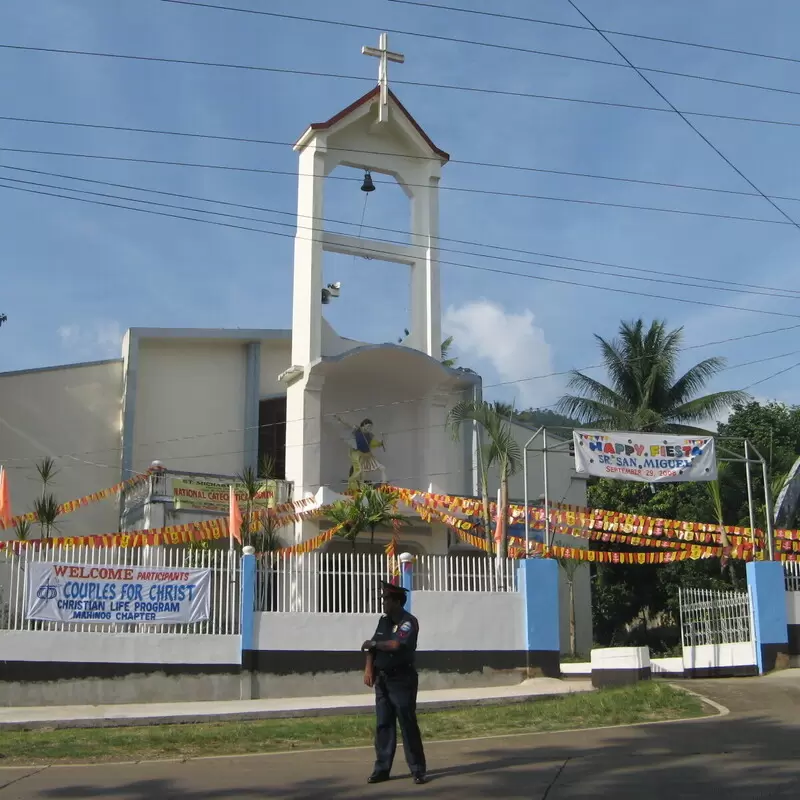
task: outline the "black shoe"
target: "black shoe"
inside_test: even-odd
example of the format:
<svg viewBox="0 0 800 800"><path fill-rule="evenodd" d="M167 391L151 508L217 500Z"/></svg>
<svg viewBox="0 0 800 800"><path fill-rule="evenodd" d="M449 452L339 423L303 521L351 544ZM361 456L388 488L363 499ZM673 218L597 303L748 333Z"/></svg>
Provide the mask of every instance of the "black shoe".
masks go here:
<svg viewBox="0 0 800 800"><path fill-rule="evenodd" d="M427 783L427 778L425 774L417 774L413 776L413 780L415 784L420 785Z"/></svg>
<svg viewBox="0 0 800 800"><path fill-rule="evenodd" d="M385 782L390 780L390 773L381 771L376 771L368 777L367 782L369 784L375 784Z"/></svg>

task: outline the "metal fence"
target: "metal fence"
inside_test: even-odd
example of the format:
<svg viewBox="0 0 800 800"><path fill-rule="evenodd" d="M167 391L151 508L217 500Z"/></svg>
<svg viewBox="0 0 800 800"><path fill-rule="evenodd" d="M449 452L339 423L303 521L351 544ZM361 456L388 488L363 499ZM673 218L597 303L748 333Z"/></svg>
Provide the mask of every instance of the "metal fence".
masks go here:
<svg viewBox="0 0 800 800"><path fill-rule="evenodd" d="M143 633L238 634L240 629L240 613L239 555L227 550L213 550L198 548L148 547L142 548L97 548L84 545L76 546L61 546L26 548L18 553L8 550L0 551L0 630L33 631L74 631L98 633L120 632ZM190 624L125 623L95 622L44 622L27 620L25 612L28 574L27 565L36 562L51 562L82 565L147 566L173 568L187 567L211 569L211 612L208 620Z"/></svg>
<svg viewBox="0 0 800 800"><path fill-rule="evenodd" d="M796 592L800 592L800 562L784 562L785 584L786 591Z"/></svg>
<svg viewBox="0 0 800 800"><path fill-rule="evenodd" d="M417 558L414 565L413 589L424 591L493 592L517 592L517 571L518 561L510 559L500 559L468 555L446 556L424 555Z"/></svg>
<svg viewBox="0 0 800 800"><path fill-rule="evenodd" d="M265 554L259 557L256 576L256 610L272 612L379 614L381 610L380 582L393 579L392 567L386 555L355 553L313 553L298 555ZM504 559L499 562L494 559L465 556L426 556L417 557L413 571L413 589L419 591L512 592L517 590L515 561Z"/></svg>
<svg viewBox="0 0 800 800"><path fill-rule="evenodd" d="M752 614L749 591L739 592L690 588L679 590L682 644L684 648L708 645L746 643L752 641Z"/></svg>

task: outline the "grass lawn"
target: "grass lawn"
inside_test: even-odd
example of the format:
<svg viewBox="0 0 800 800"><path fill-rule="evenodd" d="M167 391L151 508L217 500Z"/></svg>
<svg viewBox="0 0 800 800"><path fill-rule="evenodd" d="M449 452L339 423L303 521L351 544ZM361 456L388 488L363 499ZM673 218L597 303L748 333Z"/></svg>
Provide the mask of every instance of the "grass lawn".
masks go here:
<svg viewBox="0 0 800 800"><path fill-rule="evenodd" d="M374 722L371 716L360 715L137 727L16 731L0 732L0 765L70 762L122 761L281 751L371 744ZM420 712L420 723L425 740L441 740L500 734L562 730L703 716L708 712L696 698L664 683L644 682L631 687L586 693L577 693L556 698L505 705L472 706L457 710Z"/></svg>

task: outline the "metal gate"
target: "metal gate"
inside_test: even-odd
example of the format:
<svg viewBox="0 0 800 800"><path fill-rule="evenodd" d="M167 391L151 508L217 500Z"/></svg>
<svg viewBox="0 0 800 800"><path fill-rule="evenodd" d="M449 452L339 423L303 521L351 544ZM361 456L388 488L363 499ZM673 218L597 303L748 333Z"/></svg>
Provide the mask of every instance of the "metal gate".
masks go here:
<svg viewBox="0 0 800 800"><path fill-rule="evenodd" d="M685 674L695 676L753 674L757 672L757 665L752 607L749 591L740 592L689 588L679 590L683 664Z"/></svg>

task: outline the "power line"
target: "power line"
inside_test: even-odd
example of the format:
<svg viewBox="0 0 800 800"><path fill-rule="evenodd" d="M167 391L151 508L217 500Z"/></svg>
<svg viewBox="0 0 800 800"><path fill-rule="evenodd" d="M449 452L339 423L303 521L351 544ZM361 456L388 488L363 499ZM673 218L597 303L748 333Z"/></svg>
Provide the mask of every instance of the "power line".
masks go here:
<svg viewBox="0 0 800 800"><path fill-rule="evenodd" d="M790 366L780 370L752 383L748 384L743 391L747 391L753 387L762 384L788 372L799 367L800 367L800 361Z"/></svg>
<svg viewBox="0 0 800 800"><path fill-rule="evenodd" d="M134 61L273 73L374 83L373 79L359 76L327 72L206 61L69 49L28 46L0 43L0 49L68 55L75 55ZM552 95L488 88L397 79L393 79L392 84L417 87L510 97L584 104L604 107L647 111L668 114L677 113L670 108ZM800 127L800 122L795 122L694 111L679 111L686 116L699 117L793 127Z"/></svg>
<svg viewBox="0 0 800 800"><path fill-rule="evenodd" d="M754 190L787 220L800 230L800 225L773 200L769 197L750 179L707 137L681 112L672 103L639 68L635 66L621 50L604 34L597 27L573 0L566 0L569 4L603 39L640 77L683 121L709 147Z"/></svg>
<svg viewBox="0 0 800 800"><path fill-rule="evenodd" d="M743 283L708 277L627 266L611 263L571 257L467 240L457 239L439 236L437 241L468 245L488 249L576 262L653 275L661 275L720 284L738 288L726 290L739 292L743 289L756 290L748 293L783 296L800 294L800 290ZM128 184L76 176L57 172L0 164L0 168L13 171L46 176L148 193L281 215L296 219L296 212L249 204L239 203L213 198L168 191ZM364 228L409 236L411 231L374 225L364 224ZM355 227L356 223L329 217L302 217L308 219ZM485 253L471 253L451 248L434 247L437 251L459 253L480 257L493 258ZM530 261L520 262L556 268L561 266ZM295 228L295 224L289 225L263 219L265 223ZM84 190L65 187L49 187L73 191L84 192ZM700 285L695 288L714 289L722 287ZM124 198L137 202L145 202L134 198ZM249 217L240 217L247 220L260 221ZM597 270L587 270L594 275ZM397 241L386 240L395 243L405 244ZM217 213L203 210L202 213ZM658 282L673 283L662 280Z"/></svg>
<svg viewBox="0 0 800 800"><path fill-rule="evenodd" d="M708 307L796 319L800 319L800 315L774 310L742 307L689 298L680 298L594 284L489 267L450 261L440 259L439 264L495 274L504 275L588 289L594 289L633 296ZM110 202L66 195L18 186L10 186L0 183L0 188L9 189L39 195L71 200L84 203L123 209L160 216L241 230L246 230L263 234L295 239L295 235L214 220L208 220L165 212L128 206ZM361 253L377 259L387 254L385 250L361 248ZM264 224L276 224L265 221Z"/></svg>
<svg viewBox="0 0 800 800"><path fill-rule="evenodd" d="M312 417L306 417L283 422L273 422L206 433L196 434L148 442L137 442L134 447L150 447L167 444L174 444L206 438L245 432L306 421ZM62 459L67 458L76 460L86 464L117 469L116 466L96 464L92 462L84 461L79 457L101 454L121 452L122 447L113 447L100 450L88 451L58 455L53 458ZM394 407L425 401L424 397L409 400L395 401L372 406L347 409L335 414L361 414L370 412L380 408ZM719 372L723 372L795 355L800 351L796 350L782 354L723 367ZM539 379L570 374L575 370L564 370L517 380L481 386L485 389ZM388 435L447 427L447 422L427 426L397 429L385 431ZM239 454L249 451L246 449L232 451L204 453L179 456L183 459ZM5 463L29 462L36 460L36 457L18 457L10 459ZM718 343L712 343L683 348L682 351L711 346ZM559 406L557 402L549 405L537 407L537 410L546 410ZM580 371L601 368L606 365L600 364L582 368ZM322 440L297 445L286 446L309 446L321 444ZM452 395L461 395L465 389L461 388L445 394ZM748 336L730 338L723 342L732 342ZM332 411L322 417L334 416ZM18 470L25 467L10 467Z"/></svg>
<svg viewBox="0 0 800 800"><path fill-rule="evenodd" d="M634 33L625 31L598 28L599 32L611 35L671 44L688 47L777 61L795 63L800 63L800 58L796 58L703 43ZM415 0L388 0L388 2L437 10L443 10L503 19L511 21L520 21L543 25L579 30L594 31L592 27L568 23L499 13L430 3L419 2Z"/></svg>
<svg viewBox="0 0 800 800"><path fill-rule="evenodd" d="M412 37L501 50L625 69L631 69L634 65L606 60L510 45L393 28L381 27L384 32ZM376 26L290 14L185 0L161 0L161 2L184 6L270 17L360 30L377 31ZM800 95L800 91L713 77L657 68L637 67L646 72L758 90L793 95Z"/></svg>
<svg viewBox="0 0 800 800"><path fill-rule="evenodd" d="M788 221L709 212L695 211L665 207L628 204L578 198L571 198L494 190L457 186L441 186L440 188L447 191L550 202L614 208L625 210L636 210L677 215L776 225L795 225L794 221L781 211ZM0 147L0 151L17 153L147 164L209 169L260 174L270 174L297 177L313 177L296 171L191 162L122 156L114 156L89 153L80 153L21 148ZM344 176L328 175L326 179L357 182L362 179ZM425 184L406 184L412 187L428 188ZM389 181L377 181L377 183L389 184Z"/></svg>
<svg viewBox="0 0 800 800"><path fill-rule="evenodd" d="M759 193L740 190L642 179L620 176L588 173L518 164L450 158L449 163L486 168L559 175L665 188L670 188L747 197L760 197ZM241 137L116 125L112 125L0 115L0 121L61 126L168 136L181 137L285 147L294 147L295 142L245 137ZM394 154L382 151L340 147L328 145L328 150L377 156L389 156ZM406 158L427 161L439 161L438 157L410 154ZM800 202L800 197L774 195L770 195L773 199Z"/></svg>
<svg viewBox="0 0 800 800"><path fill-rule="evenodd" d="M253 217L132 197L128 197L78 188L66 187L47 183L0 176L5 181L44 188L74 192L111 199L177 209L194 213L209 214L234 219L271 225L298 230L314 231L315 228L294 223L280 222ZM437 252L454 253L480 258L537 266L558 270L596 275L598 271L586 268L535 261L511 257L472 252L438 246L434 248ZM610 272L606 272L603 277L615 277L687 288L712 289L741 294L743 289L720 286L714 287L696 283L686 283L685 279L675 281L660 277L647 277ZM777 288L772 291L749 290L747 294L771 297L785 297L786 292ZM383 243L404 245L425 250L427 245L407 244L401 240L379 239L371 239L370 241ZM143 192L148 190L139 187L109 182L102 183ZM171 193L175 195L212 203L216 201ZM354 225L355 223L336 221L340 224ZM359 228L364 227L362 218ZM0 169L6 168L0 163ZM288 211L283 213L291 217ZM35 171L40 174L44 171Z"/></svg>

